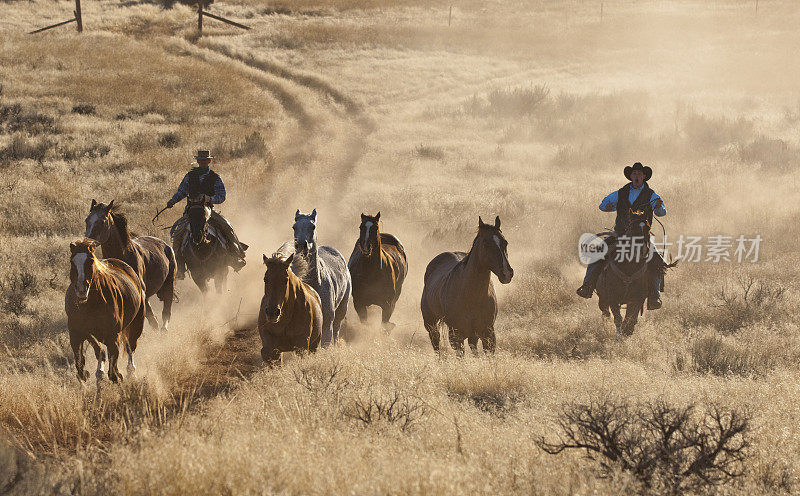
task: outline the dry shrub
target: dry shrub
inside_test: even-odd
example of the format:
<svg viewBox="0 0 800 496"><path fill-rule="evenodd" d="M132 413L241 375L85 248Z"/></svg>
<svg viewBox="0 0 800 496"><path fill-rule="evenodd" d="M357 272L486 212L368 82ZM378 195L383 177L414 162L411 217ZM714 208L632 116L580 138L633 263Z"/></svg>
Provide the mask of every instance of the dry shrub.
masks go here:
<svg viewBox="0 0 800 496"><path fill-rule="evenodd" d="M53 148L54 142L47 138L29 139L20 134L15 134L10 143L4 148L0 150L0 164L8 164L13 161L29 159L41 162L45 159L49 150Z"/></svg>
<svg viewBox="0 0 800 496"><path fill-rule="evenodd" d="M17 274L7 276L4 281L0 281L0 290L2 293L2 307L4 311L11 313L16 316L20 316L27 311L27 301L39 294L40 290L36 276L32 273L24 271Z"/></svg>
<svg viewBox="0 0 800 496"><path fill-rule="evenodd" d="M396 426L402 431L406 431L410 427L422 419L428 414L423 402L397 390L383 394L375 394L371 392L367 397L355 396L343 409L344 416L361 422L365 426L376 425L381 423Z"/></svg>
<svg viewBox="0 0 800 496"><path fill-rule="evenodd" d="M468 115L476 117L490 116L507 117L521 117L533 115L538 111L548 98L550 91L545 85L532 85L528 87L517 87L492 90L484 99L476 95L462 104L462 112Z"/></svg>
<svg viewBox="0 0 800 496"><path fill-rule="evenodd" d="M57 148L57 154L67 161L71 161L80 160L86 158L93 159L103 157L109 154L111 150L110 146L104 144L94 143L93 144L83 145L78 144L70 145L62 145Z"/></svg>
<svg viewBox="0 0 800 496"><path fill-rule="evenodd" d="M416 147L414 151L415 155L421 158L436 160L443 160L445 156L444 150L440 147L429 145L421 144Z"/></svg>
<svg viewBox="0 0 800 496"><path fill-rule="evenodd" d="M54 118L40 113L34 110L26 109L19 104L14 104L0 106L0 131L7 133L15 133L17 132L31 135L46 134L56 134L60 132L59 128L56 124Z"/></svg>
<svg viewBox="0 0 800 496"><path fill-rule="evenodd" d="M760 348L738 343L734 338L717 336L710 333L697 339L691 344L689 351L689 364L680 353L676 359L675 368L682 371L687 369L695 372L712 374L722 376L732 375L749 376L762 376L774 368L776 363L775 350Z"/></svg>
<svg viewBox="0 0 800 496"><path fill-rule="evenodd" d="M91 104L77 104L72 107L72 113L76 113L80 115L94 115L96 111L95 106Z"/></svg>
<svg viewBox="0 0 800 496"><path fill-rule="evenodd" d="M723 286L716 297L717 301L715 307L717 311L714 317L713 324L722 333L731 334L749 325L766 322L785 314L786 290L787 288L774 283L757 280L752 277L739 277L735 289L731 290L727 285Z"/></svg>
<svg viewBox="0 0 800 496"><path fill-rule="evenodd" d="M700 413L694 405L679 407L660 401L633 404L626 400L607 398L602 400L594 400L587 404L573 403L564 406L557 422L561 432L559 441L551 443L540 437L538 444L547 454L556 454L573 449L583 450L588 458L598 462L602 477L612 477L619 471L631 474L646 488L677 494L729 482L745 474L750 444L750 413L713 405Z"/></svg>
<svg viewBox="0 0 800 496"><path fill-rule="evenodd" d="M232 158L237 158L253 156L258 157L271 157L268 147L265 140L261 134L256 131L254 131L235 146L227 153Z"/></svg>
<svg viewBox="0 0 800 496"><path fill-rule="evenodd" d="M169 132L161 134L158 138L158 142L159 146L166 148L175 148L180 145L181 141L180 135L175 132Z"/></svg>

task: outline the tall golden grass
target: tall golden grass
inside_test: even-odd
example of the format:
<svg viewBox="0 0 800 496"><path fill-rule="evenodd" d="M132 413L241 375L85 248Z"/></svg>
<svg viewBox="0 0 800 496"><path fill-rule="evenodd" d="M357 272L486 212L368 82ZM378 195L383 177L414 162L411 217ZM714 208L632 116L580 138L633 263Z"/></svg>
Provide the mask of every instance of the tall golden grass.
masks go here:
<svg viewBox="0 0 800 496"><path fill-rule="evenodd" d="M619 494L646 490L625 472L608 479L579 452L548 456L534 441L556 435L563 404L599 400L611 394L638 402L662 400L676 406L718 404L752 413L751 440L745 475L720 490L727 494L797 493L800 393L796 238L799 100L797 93L799 8L790 1L762 2L757 16L752 2L606 1L601 23L598 2L454 2L450 27L448 3L359 0L247 1L212 4L211 10L254 26L247 33L210 21L198 40L190 6L147 3L122 6L106 0L85 4L85 32L79 36L67 27L32 37L21 33L70 14L70 2L6 2L0 30L0 365L0 489L20 493L65 492L78 494L457 493ZM121 202L135 232L167 236L149 220L173 192L197 148L211 147L229 192L222 210L252 249L227 293L203 301L190 282L181 283L173 328L166 334L147 328L140 343L138 374L120 385L81 386L75 378L62 301L68 280L67 244L81 235L90 200ZM411 266L391 336L348 317L347 344L309 356L285 356L281 367L263 368L252 329L262 287L260 258L289 238L294 210L319 210L319 239L348 255L357 235L359 213L381 212L385 229L404 241ZM665 200L667 235L761 235L764 239L758 263L683 263L668 275L663 310L646 313L632 337L620 342L595 305L574 296L583 271L574 254L578 236L612 224L611 216L596 210L601 198L624 183L620 169L636 160L654 166L653 187ZM418 307L425 264L440 251L469 249L479 217L501 216L516 278L499 292L498 351L495 357L437 358L421 323ZM161 221L168 224L180 213L173 208Z"/></svg>

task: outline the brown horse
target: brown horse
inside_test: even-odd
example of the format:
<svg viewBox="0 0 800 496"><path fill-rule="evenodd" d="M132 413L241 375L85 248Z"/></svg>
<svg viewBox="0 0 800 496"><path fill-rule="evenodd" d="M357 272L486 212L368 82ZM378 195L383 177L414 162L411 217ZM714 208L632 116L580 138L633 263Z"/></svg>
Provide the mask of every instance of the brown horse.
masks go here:
<svg viewBox="0 0 800 496"><path fill-rule="evenodd" d="M643 311L648 292L649 271L657 270L661 276L669 268L674 267L678 263L666 264L658 257L651 262L649 256L651 248L649 215L647 211L631 210L628 224L625 234L614 240L614 249L607 254L607 261L599 276L597 285L598 305L604 317L608 317L613 314L617 333L627 336L632 335L639 316ZM623 320L620 309L622 304L626 305L625 317Z"/></svg>
<svg viewBox="0 0 800 496"><path fill-rule="evenodd" d="M99 243L87 238L70 244L71 259L70 276L71 283L66 292L65 303L70 341L74 355L78 378L84 382L88 377L88 372L84 369L85 363L83 343L87 339L93 347L98 361L96 376L98 381L102 379L105 354L99 344L103 343L108 351L109 365L108 377L115 383L123 378L117 368L119 346L123 345L128 355L128 373L132 374L135 369L133 354L142 331L145 317L144 303L146 298L142 279L129 265L118 259L99 260L94 253Z"/></svg>
<svg viewBox="0 0 800 496"><path fill-rule="evenodd" d="M93 199L86 221L86 237L98 241L101 245L104 258L120 259L130 265L144 281L146 298L156 295L163 303L162 317L163 331L168 328L174 296L174 284L176 268L175 256L171 247L156 237L146 236L132 237L129 231L126 217L120 213L113 200L107 205L97 202ZM158 330L159 325L146 299L145 304L146 317L151 325Z"/></svg>
<svg viewBox="0 0 800 496"><path fill-rule="evenodd" d="M388 332L396 326L389 321L401 292L407 272L407 260L403 245L394 235L379 232L380 211L374 217L361 214L360 236L355 245L348 263L348 267L352 278L354 307L362 323L367 321L367 307L371 305L381 306L382 311L382 326Z"/></svg>
<svg viewBox="0 0 800 496"><path fill-rule="evenodd" d="M228 261L230 256L221 239L221 236L208 222L212 214L212 205L203 199L190 199L187 202L185 214L188 226L188 234L184 236L182 246L175 246L175 250L180 250L193 280L203 294L207 293L209 280L213 279L217 293L222 293L226 286L229 269Z"/></svg>
<svg viewBox="0 0 800 496"><path fill-rule="evenodd" d="M495 352L494 322L497 314L497 303L490 275L494 273L502 284L508 284L513 276L513 270L508 261L506 240L500 230L500 218L496 218L494 225L486 224L479 218L478 232L469 253L459 252L445 252L434 258L428 265L425 273L421 309L425 327L429 334L434 351L439 351L439 325L442 321L450 330L449 339L452 347L459 355L463 355L463 342L466 338L473 352L477 354L477 343L480 338L485 352Z"/></svg>
<svg viewBox="0 0 800 496"><path fill-rule="evenodd" d="M264 278L265 292L261 302L258 321L258 328L262 343L261 356L266 363L273 364L280 360L281 352L298 351L315 352L321 340L323 318L320 298L314 289L303 281L290 269L295 254L278 251L270 257L262 256L267 269Z"/></svg>

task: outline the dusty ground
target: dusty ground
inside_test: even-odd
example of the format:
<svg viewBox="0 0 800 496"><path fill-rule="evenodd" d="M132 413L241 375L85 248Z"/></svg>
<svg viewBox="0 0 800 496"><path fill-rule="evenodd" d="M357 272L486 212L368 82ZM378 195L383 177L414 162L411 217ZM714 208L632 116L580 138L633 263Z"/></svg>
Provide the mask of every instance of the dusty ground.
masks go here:
<svg viewBox="0 0 800 496"><path fill-rule="evenodd" d="M752 414L746 473L719 490L728 494L769 494L798 491L800 347L797 324L797 177L800 126L798 6L786 1L726 1L605 1L601 22L598 1L453 2L451 23L448 3L387 0L245 1L213 4L210 10L253 26L247 33L207 19L205 37L196 38L192 8L142 3L84 2L85 33L79 36L68 26L30 37L25 31L70 17L70 2L5 2L0 27L0 275L1 279L0 424L8 441L0 453L0 488L22 493L249 494L274 493L488 493L611 494L644 490L628 473L602 479L596 463L575 452L549 456L534 443L542 435L554 440L562 404L614 396L633 403L661 399L673 405L721 405ZM198 147L212 148L230 196L222 211L251 246L248 267L233 279L229 291L204 306L191 283L181 283L174 325L167 335L146 327L137 356L140 372L121 386L81 386L75 378L62 303L68 279L68 243L81 235L91 199L121 202L137 233L167 234L148 221L171 195ZM262 287L260 257L290 237L293 212L318 208L321 240L348 255L356 238L360 212L382 213L383 227L405 242L411 269L389 337L379 331L377 312L365 328L349 313L348 343L310 357L286 357L280 369L262 369L253 325ZM683 263L669 275L662 311L645 313L633 337L619 342L595 305L573 295L583 273L574 251L578 236L611 225L613 217L596 209L602 197L623 184L622 168L637 160L655 168L651 186L666 200L668 236L762 236L758 262ZM491 358L434 357L417 309L425 264L440 251L469 248L479 217L501 217L516 278L499 292L498 354ZM407 408L401 419L364 422L353 417L359 406L396 397Z"/></svg>

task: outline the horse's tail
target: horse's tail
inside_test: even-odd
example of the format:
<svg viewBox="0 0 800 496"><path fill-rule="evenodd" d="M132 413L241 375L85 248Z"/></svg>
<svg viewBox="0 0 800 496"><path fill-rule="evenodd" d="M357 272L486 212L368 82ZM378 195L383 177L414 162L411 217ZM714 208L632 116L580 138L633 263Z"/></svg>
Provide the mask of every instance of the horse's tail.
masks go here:
<svg viewBox="0 0 800 496"><path fill-rule="evenodd" d="M165 243L164 246L164 252L168 260L168 268L167 277L165 283L172 285L172 297L173 301L177 302L179 300L177 291L175 288L175 281L177 269L177 264L174 249L170 245Z"/></svg>

